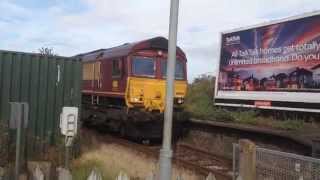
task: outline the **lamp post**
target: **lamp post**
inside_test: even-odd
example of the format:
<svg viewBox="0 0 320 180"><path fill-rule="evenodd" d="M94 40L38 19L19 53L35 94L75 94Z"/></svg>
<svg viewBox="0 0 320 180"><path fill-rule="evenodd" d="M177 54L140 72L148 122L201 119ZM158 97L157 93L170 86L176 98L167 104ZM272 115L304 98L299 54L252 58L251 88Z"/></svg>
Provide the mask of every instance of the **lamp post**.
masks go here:
<svg viewBox="0 0 320 180"><path fill-rule="evenodd" d="M160 158L159 162L160 170L159 176L160 180L171 180L171 175L172 161L171 163L172 155L171 143L172 139L172 124L173 104L174 86L175 74L176 54L177 36L178 16L179 4L179 0L171 0L170 13L169 35L168 56L167 65L168 63L167 70L166 95L166 104L164 116L163 140L162 147L160 151Z"/></svg>

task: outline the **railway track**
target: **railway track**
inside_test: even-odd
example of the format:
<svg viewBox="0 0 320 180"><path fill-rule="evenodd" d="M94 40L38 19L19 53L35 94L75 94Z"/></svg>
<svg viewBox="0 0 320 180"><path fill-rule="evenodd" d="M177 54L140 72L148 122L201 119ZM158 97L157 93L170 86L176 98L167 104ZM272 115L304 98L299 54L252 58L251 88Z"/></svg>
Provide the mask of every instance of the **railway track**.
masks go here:
<svg viewBox="0 0 320 180"><path fill-rule="evenodd" d="M231 179L232 175L232 161L223 157L195 148L189 145L183 144L178 144L175 146L174 157L174 161L178 164L180 164L185 167L193 168L197 171L206 175L210 173L211 173L215 175L217 179Z"/></svg>
<svg viewBox="0 0 320 180"><path fill-rule="evenodd" d="M189 131L196 131L205 133L213 135L209 137L213 137L216 136L223 137L230 140L228 143L237 143L239 139L249 139L256 143L258 146L286 152L309 156L313 155L312 154L312 147L313 145L311 139L314 137L310 136L302 136L302 135L287 131L270 129L239 124L218 122L202 120L193 119L191 118L188 123L186 127ZM315 137L319 137L319 132L313 136ZM211 141L215 141L212 138Z"/></svg>
<svg viewBox="0 0 320 180"><path fill-rule="evenodd" d="M232 178L231 174L232 170L232 161L230 160L213 154L184 144L179 144L174 145L173 163L177 166L196 172L196 173L204 176L204 177L211 173L219 180L231 180ZM98 133L95 129L81 128L82 133L90 136L94 136L97 141L101 143L111 143L120 145L137 151L154 158L158 158L161 145L145 145L141 144L125 139L112 135L104 133Z"/></svg>

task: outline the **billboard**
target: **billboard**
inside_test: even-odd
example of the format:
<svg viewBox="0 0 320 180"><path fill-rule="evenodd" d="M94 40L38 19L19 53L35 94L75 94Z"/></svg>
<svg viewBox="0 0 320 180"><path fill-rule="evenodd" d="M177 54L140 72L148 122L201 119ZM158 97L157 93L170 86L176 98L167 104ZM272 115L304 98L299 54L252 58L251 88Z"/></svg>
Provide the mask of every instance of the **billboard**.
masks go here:
<svg viewBox="0 0 320 180"><path fill-rule="evenodd" d="M235 106L256 107L272 109L280 109L302 111L320 112L320 13L313 13L304 16L296 17L261 25L222 33L221 40L220 61L216 86L216 93L215 104L220 105Z"/></svg>

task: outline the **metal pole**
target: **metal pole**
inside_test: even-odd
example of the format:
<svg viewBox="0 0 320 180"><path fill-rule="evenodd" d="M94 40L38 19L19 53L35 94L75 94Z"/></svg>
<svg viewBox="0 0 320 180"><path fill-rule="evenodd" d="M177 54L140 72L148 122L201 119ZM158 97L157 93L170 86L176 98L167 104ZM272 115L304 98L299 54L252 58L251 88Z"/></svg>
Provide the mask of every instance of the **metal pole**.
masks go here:
<svg viewBox="0 0 320 180"><path fill-rule="evenodd" d="M70 147L68 146L64 147L66 148L65 151L66 149L65 156L65 169L69 169L69 165L70 153Z"/></svg>
<svg viewBox="0 0 320 180"><path fill-rule="evenodd" d="M179 0L171 0L170 14L169 37L168 53L167 68L167 73L166 96L166 104L164 118L163 141L162 148L160 151L160 158L159 163L160 169L159 180L171 180L171 169L172 165L171 164L172 152L171 148L172 132L172 123L173 103L174 87L175 73L176 55L177 33L178 20L179 4Z"/></svg>
<svg viewBox="0 0 320 180"><path fill-rule="evenodd" d="M69 171L70 160L70 156L71 152L70 154L72 143L73 137L68 136L64 137L66 138L65 141L65 169L68 169Z"/></svg>
<svg viewBox="0 0 320 180"><path fill-rule="evenodd" d="M19 108L18 113L20 115L17 119L17 126L16 149L15 169L15 180L17 180L19 179L20 167L20 161L21 139L21 135L23 126L24 110L23 106L20 103L18 107Z"/></svg>

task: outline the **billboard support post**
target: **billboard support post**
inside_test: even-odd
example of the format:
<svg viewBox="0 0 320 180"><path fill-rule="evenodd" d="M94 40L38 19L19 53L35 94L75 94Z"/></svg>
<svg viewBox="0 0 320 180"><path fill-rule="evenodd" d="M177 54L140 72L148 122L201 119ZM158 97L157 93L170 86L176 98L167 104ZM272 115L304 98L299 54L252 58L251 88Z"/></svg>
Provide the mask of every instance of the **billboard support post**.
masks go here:
<svg viewBox="0 0 320 180"><path fill-rule="evenodd" d="M172 125L173 103L174 86L175 74L176 52L177 38L178 18L179 4L179 0L171 0L170 13L169 37L168 51L167 72L166 97L166 103L164 116L164 120L163 139L162 148L160 151L159 165L160 167L159 180L171 180L171 172L172 164L171 160L172 156L171 144L172 138Z"/></svg>

